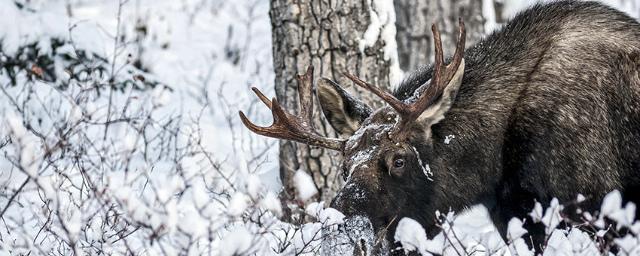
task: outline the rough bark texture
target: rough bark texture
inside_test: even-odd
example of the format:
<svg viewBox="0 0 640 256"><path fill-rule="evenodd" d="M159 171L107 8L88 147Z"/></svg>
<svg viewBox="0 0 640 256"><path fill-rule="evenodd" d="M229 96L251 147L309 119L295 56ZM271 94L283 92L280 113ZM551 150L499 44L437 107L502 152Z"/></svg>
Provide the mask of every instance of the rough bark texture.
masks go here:
<svg viewBox="0 0 640 256"><path fill-rule="evenodd" d="M396 21L398 52L400 68L407 72L412 70L422 65L433 63L433 42L432 37L431 26L434 22L441 31L443 47L445 56L454 54L458 23L458 18L462 17L465 22L466 32L467 30L466 45L469 46L475 44L484 34L484 19L482 15L482 1L474 0L395 0L394 2L396 13Z"/></svg>
<svg viewBox="0 0 640 256"><path fill-rule="evenodd" d="M275 86L277 99L291 111L298 111L297 85L294 78L296 74L303 73L310 64L315 65L315 78L328 77L339 83L356 96L371 102L372 96L360 90L342 75L347 71L356 74L362 78L383 87L389 87L389 62L384 60L381 39L375 45L360 52L358 47L360 39L370 23L370 7L368 1L305 0L271 0L270 16L272 24L273 56L275 75ZM321 200L329 201L342 184L341 172L339 168L340 154L288 141L280 141L280 174L284 185L283 198L287 203L293 202L295 192L292 178L296 171L300 169L312 174L319 191ZM337 136L330 126L324 122L316 100L314 100L314 116L317 130L330 136Z"/></svg>

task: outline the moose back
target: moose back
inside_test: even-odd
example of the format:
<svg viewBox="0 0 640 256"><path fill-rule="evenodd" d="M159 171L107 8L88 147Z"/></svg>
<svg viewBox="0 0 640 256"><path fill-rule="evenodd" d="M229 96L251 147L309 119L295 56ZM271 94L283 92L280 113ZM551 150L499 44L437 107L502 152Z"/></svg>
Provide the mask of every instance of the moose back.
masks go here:
<svg viewBox="0 0 640 256"><path fill-rule="evenodd" d="M322 137L313 129L310 110L312 102L313 68L298 78L301 110L298 116L285 112L275 99L270 100L256 90L259 97L272 111L275 123L269 127L260 127L253 124L240 112L242 120L249 129L261 135L290 140L340 151L344 154L343 166L346 183L331 204L349 217L365 216L375 231L392 242L396 222L405 216L416 219L434 236L434 212L451 210L458 211L479 203L486 205L497 229L505 238L509 219L514 217L527 219L535 201L547 204L555 197L564 202L574 200L578 192L586 197L583 208L596 210L604 194L616 189L621 190L625 199L638 203L640 185L640 24L623 13L594 2L561 1L548 4L538 4L516 16L502 28L465 50L464 26L461 21L456 53L444 61L438 30L433 26L436 54L435 63L412 72L392 95L352 75L348 75L353 81L381 98L389 105L375 110L351 96L336 83L323 77L316 82L316 93L325 116L332 126L344 139ZM538 250L545 240L542 226L529 220L525 222L532 246ZM365 250L387 250L377 244Z"/></svg>

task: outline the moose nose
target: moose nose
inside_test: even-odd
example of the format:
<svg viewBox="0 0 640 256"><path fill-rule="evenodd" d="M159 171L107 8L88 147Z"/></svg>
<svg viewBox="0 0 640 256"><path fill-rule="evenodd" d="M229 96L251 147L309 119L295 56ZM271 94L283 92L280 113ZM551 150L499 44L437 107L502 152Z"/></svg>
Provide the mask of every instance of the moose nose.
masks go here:
<svg viewBox="0 0 640 256"><path fill-rule="evenodd" d="M369 196L367 192L362 187L355 183L347 183L334 199L333 199L331 203L331 207L338 210L348 217L356 215L366 214L366 207L369 201Z"/></svg>

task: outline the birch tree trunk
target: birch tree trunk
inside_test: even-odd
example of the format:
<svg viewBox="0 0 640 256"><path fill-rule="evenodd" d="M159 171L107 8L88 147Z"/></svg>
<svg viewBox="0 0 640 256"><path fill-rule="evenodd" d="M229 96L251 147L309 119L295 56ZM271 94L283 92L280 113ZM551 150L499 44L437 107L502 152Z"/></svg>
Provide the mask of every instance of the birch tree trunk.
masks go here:
<svg viewBox="0 0 640 256"><path fill-rule="evenodd" d="M389 2L390 8L383 10L367 1L294 0L272 0L270 12L272 27L273 58L275 74L275 87L277 99L288 109L296 111L298 106L297 87L295 75L304 72L309 64L315 66L315 78L327 77L336 81L356 96L371 102L372 96L368 93L364 93L343 76L343 72L350 72L381 87L389 87L391 60L385 60L383 48L385 44L379 37L372 46L361 48L363 34L369 28L371 17L382 18L389 10L393 13L393 5ZM302 170L312 175L319 192L320 199L329 202L343 183L339 166L341 160L339 153L288 141L280 141L280 175L285 189L281 197L286 204L295 203L295 190L292 178L297 170ZM316 128L322 134L334 137L338 136L325 121L314 98L314 116ZM381 27L373 27L370 32L380 32Z"/></svg>
<svg viewBox="0 0 640 256"><path fill-rule="evenodd" d="M478 42L485 33L485 24L486 20L483 16L483 2L489 1L493 5L495 0L395 0L396 19L398 52L400 68L405 71L410 71L422 65L433 63L433 43L431 26L434 22L441 31L442 42L445 56L454 54L457 36L458 20L459 16L464 19L466 30L466 45L470 46ZM493 10L493 6L488 7Z"/></svg>

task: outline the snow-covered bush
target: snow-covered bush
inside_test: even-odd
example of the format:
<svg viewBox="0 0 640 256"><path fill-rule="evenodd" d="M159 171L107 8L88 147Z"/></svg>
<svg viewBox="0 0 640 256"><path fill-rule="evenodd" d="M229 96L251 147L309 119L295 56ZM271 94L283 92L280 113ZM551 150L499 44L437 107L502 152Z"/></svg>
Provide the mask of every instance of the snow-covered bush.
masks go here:
<svg viewBox="0 0 640 256"><path fill-rule="evenodd" d="M317 254L322 241L342 222L342 214L319 203L301 202L293 224L278 220L285 210L278 196L280 184L274 178L273 141L252 141L245 130L237 126L236 110L248 102L245 91L251 85L267 87L272 79L270 49L263 44L268 37L267 1L116 1L4 1L0 3L0 111L3 117L0 127L0 149L2 153L0 177L0 254L25 255L130 254L153 255L200 254L225 255L274 255ZM308 185L308 175L301 171L298 192L311 198L318 190Z"/></svg>
<svg viewBox="0 0 640 256"><path fill-rule="evenodd" d="M629 202L623 205L621 193L616 190L608 194L604 199L600 210L594 213L584 211L579 207L569 207L565 209L556 198L552 200L549 206L545 209L537 202L530 214L531 220L536 223L541 223L545 228L545 242L542 246L544 255L640 255L640 222L635 219L635 203ZM442 231L437 236L430 240L426 238L425 231L415 220L404 218L400 220L395 235L395 240L401 244L404 251L416 251L423 255L535 255L534 251L527 246L526 235L528 231L523 227L525 220L514 218L508 223L507 241L503 241L495 230L488 231L480 231L469 226L468 219L458 220L452 211L445 215L437 213L440 227ZM575 211L582 218L578 220L569 217L568 209ZM569 204L579 205L585 198L578 194L577 199Z"/></svg>
<svg viewBox="0 0 640 256"><path fill-rule="evenodd" d="M0 5L0 15L4 22L0 22L0 70L9 81L12 86L20 85L25 81L33 82L35 79L53 84L62 89L66 88L74 83L81 83L85 85L122 89L128 86L138 89L152 88L159 84L139 66L129 65L132 57L116 59L121 54L112 54L113 58L109 60L101 51L100 47L105 47L104 43L87 42L87 39L100 38L98 27L91 27L82 23L70 24L71 20L60 17L62 10L55 10L62 5L55 5L37 6L31 2L23 3L4 1ZM120 41L123 37L111 39L115 51L121 51L125 43ZM127 62L122 65L111 65L121 60ZM40 8L54 7L53 10L40 10Z"/></svg>

